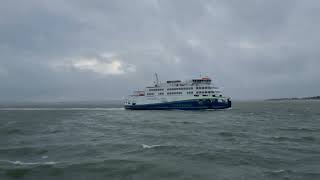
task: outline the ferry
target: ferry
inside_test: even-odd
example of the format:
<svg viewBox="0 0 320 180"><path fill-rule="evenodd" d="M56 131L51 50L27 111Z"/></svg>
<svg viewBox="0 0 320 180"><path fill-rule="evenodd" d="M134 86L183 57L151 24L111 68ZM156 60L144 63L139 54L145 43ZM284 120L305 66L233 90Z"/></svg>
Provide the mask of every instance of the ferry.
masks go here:
<svg viewBox="0 0 320 180"><path fill-rule="evenodd" d="M178 80L170 80L163 83L159 81L157 73L155 76L156 80L153 86L146 87L143 91L136 91L131 95L125 98L124 103L124 108L132 110L167 110L171 109L188 110L218 109L222 109L231 108L232 103L230 97L223 96L220 89L214 85L209 77L202 77L188 80L184 81Z"/></svg>

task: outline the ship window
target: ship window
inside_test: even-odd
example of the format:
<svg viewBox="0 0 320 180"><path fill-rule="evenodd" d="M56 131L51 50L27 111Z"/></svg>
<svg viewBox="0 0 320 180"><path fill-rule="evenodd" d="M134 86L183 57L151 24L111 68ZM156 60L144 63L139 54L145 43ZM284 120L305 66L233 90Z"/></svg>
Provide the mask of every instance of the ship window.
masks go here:
<svg viewBox="0 0 320 180"><path fill-rule="evenodd" d="M212 97L216 97L216 95L212 95Z"/></svg>
<svg viewBox="0 0 320 180"><path fill-rule="evenodd" d="M201 95L204 96L208 96L206 95Z"/></svg>
<svg viewBox="0 0 320 180"><path fill-rule="evenodd" d="M200 95L195 94L194 96L198 97Z"/></svg>

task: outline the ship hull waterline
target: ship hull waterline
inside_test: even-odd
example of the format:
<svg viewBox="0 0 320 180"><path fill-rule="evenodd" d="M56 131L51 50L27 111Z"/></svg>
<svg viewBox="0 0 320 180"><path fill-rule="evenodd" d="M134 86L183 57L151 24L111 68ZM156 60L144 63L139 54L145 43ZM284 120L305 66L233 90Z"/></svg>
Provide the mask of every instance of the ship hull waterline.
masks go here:
<svg viewBox="0 0 320 180"><path fill-rule="evenodd" d="M224 109L231 108L232 104L231 100L220 102L217 100L208 99L204 99L198 100L196 99L194 100L176 101L159 103L151 104L147 104L139 105L135 104L129 105L124 105L125 109L132 110L175 110L173 109L182 110L195 110L216 109Z"/></svg>

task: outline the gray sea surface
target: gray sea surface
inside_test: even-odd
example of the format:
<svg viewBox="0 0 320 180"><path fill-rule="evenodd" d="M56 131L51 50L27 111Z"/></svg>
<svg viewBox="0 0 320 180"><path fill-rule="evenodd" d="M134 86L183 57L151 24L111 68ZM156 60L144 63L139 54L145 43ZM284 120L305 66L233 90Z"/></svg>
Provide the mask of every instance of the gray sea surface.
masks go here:
<svg viewBox="0 0 320 180"><path fill-rule="evenodd" d="M0 106L0 180L24 179L29 180L74 180L136 179L140 180L173 179L207 180L218 179L244 179L297 179L320 180L320 101L256 101L254 102L235 102L232 109L224 110L184 111L179 110L163 111L140 111L124 110L120 103L77 103L5 104Z"/></svg>

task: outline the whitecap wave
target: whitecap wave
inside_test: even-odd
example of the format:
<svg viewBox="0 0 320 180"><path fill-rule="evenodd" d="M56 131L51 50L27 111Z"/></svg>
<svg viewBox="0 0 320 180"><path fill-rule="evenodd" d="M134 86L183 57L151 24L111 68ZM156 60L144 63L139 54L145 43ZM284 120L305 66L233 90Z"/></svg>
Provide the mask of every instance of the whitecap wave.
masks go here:
<svg viewBox="0 0 320 180"><path fill-rule="evenodd" d="M284 169L281 169L272 171L274 173L282 173L286 171Z"/></svg>
<svg viewBox="0 0 320 180"><path fill-rule="evenodd" d="M4 160L0 160L0 162L4 162L16 165L53 165L58 163L53 161L43 162L28 162L16 161Z"/></svg>
<svg viewBox="0 0 320 180"><path fill-rule="evenodd" d="M159 147L162 145L150 145L142 144L142 146L141 144L142 148L147 149Z"/></svg>

